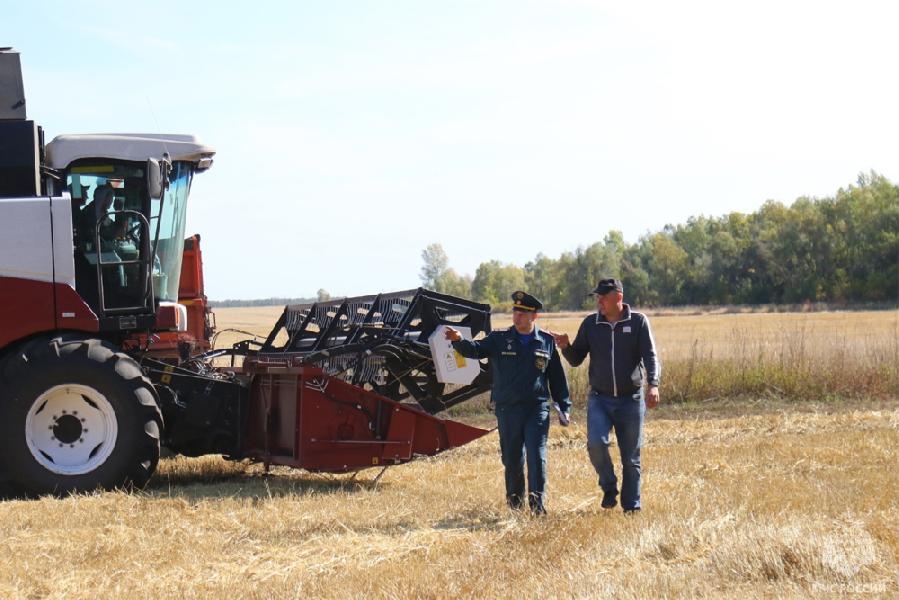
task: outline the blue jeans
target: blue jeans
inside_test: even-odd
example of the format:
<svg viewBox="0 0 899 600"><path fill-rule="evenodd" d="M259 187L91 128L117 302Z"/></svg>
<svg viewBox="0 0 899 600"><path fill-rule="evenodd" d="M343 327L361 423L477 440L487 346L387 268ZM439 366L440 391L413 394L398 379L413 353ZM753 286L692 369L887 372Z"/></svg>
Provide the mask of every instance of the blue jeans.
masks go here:
<svg viewBox="0 0 899 600"><path fill-rule="evenodd" d="M617 480L609 453L610 439L610 431L614 428L621 457L622 469L621 505L624 510L640 509L640 482L641 472L640 455L645 408L642 389L633 395L619 396L610 396L591 391L588 396L587 417L588 435L588 452L592 463L599 477L599 485L604 492L617 492Z"/></svg>
<svg viewBox="0 0 899 600"><path fill-rule="evenodd" d="M546 446L549 427L549 406L545 404L516 404L495 407L497 420L502 462L504 466L506 495L509 506L516 509L522 506L525 491L524 466L526 457L527 465L528 500L531 509L542 512L546 479Z"/></svg>

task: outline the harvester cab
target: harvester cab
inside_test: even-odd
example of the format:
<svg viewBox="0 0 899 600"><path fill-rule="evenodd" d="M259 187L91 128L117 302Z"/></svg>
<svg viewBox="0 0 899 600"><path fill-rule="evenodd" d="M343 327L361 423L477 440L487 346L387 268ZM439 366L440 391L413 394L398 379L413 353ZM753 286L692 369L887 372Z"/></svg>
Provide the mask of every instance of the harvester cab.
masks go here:
<svg viewBox="0 0 899 600"><path fill-rule="evenodd" d="M210 167L214 151L190 135L65 135L56 137L46 146L46 167L59 178L50 178L47 192L50 196L68 193L71 199L72 228L76 290L98 317L101 330L176 329L186 323L186 312L177 304L179 278L183 252L187 201L193 175Z"/></svg>

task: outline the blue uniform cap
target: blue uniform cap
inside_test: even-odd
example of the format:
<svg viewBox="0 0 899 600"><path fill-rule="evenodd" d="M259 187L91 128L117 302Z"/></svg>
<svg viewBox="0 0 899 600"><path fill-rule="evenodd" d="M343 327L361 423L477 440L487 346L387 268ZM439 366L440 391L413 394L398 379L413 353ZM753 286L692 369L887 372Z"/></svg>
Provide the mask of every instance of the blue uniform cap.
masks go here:
<svg viewBox="0 0 899 600"><path fill-rule="evenodd" d="M532 312L535 312L543 309L543 304L535 297L523 291L516 291L511 296L513 303L513 310Z"/></svg>

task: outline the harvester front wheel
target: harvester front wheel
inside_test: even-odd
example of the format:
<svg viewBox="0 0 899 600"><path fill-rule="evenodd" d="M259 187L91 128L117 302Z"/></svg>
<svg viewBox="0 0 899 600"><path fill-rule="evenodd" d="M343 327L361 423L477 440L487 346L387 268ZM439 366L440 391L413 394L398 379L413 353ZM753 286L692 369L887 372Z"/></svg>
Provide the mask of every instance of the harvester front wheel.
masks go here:
<svg viewBox="0 0 899 600"><path fill-rule="evenodd" d="M106 342L94 339L69 339L58 337L51 340L36 340L27 344L3 365L4 396L0 402L0 456L8 478L18 490L30 495L57 494L92 490L141 487L147 483L159 460L162 419L153 386L133 359Z"/></svg>

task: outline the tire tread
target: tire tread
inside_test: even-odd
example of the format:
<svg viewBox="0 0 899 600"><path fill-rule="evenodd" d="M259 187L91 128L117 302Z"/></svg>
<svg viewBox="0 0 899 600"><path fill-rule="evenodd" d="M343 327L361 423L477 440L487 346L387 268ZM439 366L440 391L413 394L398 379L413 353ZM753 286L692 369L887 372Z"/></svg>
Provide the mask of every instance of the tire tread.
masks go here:
<svg viewBox="0 0 899 600"><path fill-rule="evenodd" d="M75 476L55 476L63 481L52 488L22 475L26 468L6 468L17 487L28 495L51 493L59 495L102 487L107 489L120 488L129 490L144 487L154 472L159 459L162 416L153 385L133 359L105 341L68 335L40 338L27 342L8 357L0 366L4 383L15 388L30 377L40 377L33 370L48 366L57 368L83 361L94 364L124 385L127 392L127 410L136 410L136 421L143 424L134 431L120 431L115 452L130 452L130 457L111 481L91 483L91 473ZM0 435L8 439L5 429L16 424L0 423ZM1 400L4 404L16 401L13 392ZM131 448L120 449L119 444L129 438ZM7 418L7 406L0 406L0 414ZM47 472L35 462L31 467ZM0 460L9 452L4 448L0 455ZM0 439L1 446L6 440Z"/></svg>

